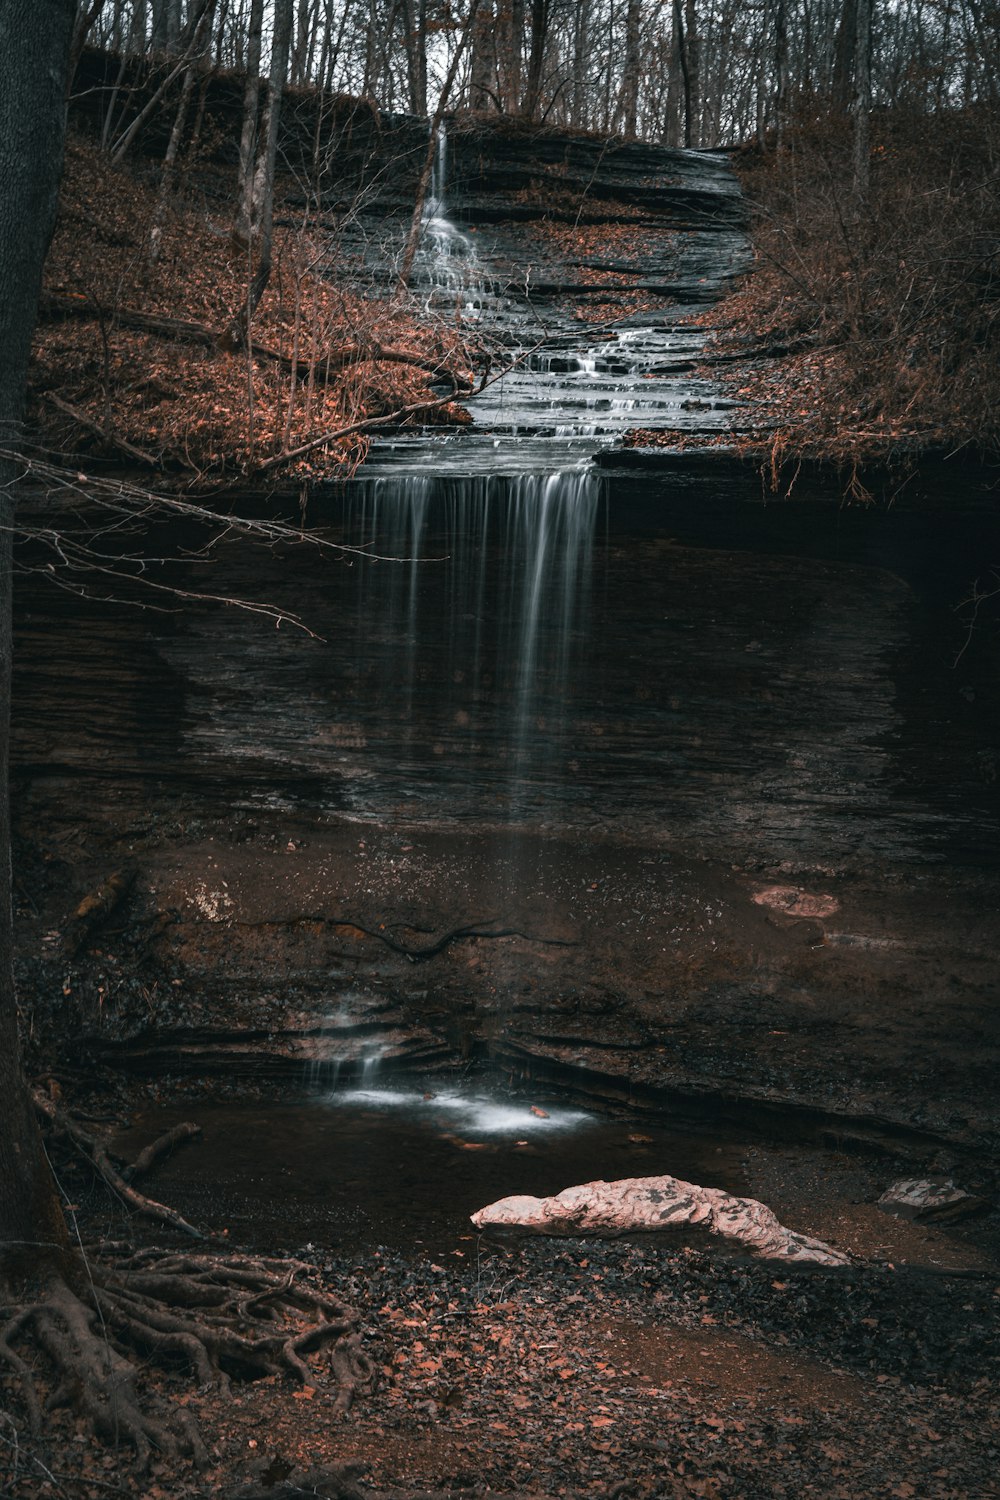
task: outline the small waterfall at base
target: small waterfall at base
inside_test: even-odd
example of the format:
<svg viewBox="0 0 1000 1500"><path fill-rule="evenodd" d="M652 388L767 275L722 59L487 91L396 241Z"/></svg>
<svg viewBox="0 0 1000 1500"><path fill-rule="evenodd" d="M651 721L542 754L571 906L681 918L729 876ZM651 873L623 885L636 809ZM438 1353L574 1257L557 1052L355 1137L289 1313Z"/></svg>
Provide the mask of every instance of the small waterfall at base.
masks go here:
<svg viewBox="0 0 1000 1500"><path fill-rule="evenodd" d="M357 693L376 700L386 718L398 725L397 753L407 766L417 801L421 780L461 767L455 797L469 797L469 814L491 813L500 821L540 820L573 773L567 762L574 733L575 683L588 624L593 545L600 504L600 480L592 470L581 468L552 473L510 475L404 474L354 481L346 503L344 539L370 553L357 562Z"/></svg>
<svg viewBox="0 0 1000 1500"><path fill-rule="evenodd" d="M308 1090L334 1094L341 1086L370 1089L374 1086L386 1051L381 1042L366 1033L364 996L349 992L342 996L339 1006L319 1026L310 1040L310 1053L306 1068L306 1083Z"/></svg>

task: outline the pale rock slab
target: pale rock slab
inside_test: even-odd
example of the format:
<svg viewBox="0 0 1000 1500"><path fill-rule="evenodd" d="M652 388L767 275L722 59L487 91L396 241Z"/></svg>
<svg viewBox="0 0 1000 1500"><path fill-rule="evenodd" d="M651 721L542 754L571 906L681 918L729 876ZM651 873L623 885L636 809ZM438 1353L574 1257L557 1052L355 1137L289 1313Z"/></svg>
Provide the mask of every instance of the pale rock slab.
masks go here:
<svg viewBox="0 0 1000 1500"><path fill-rule="evenodd" d="M849 1264L849 1257L826 1243L791 1231L783 1226L771 1210L757 1200L732 1196L719 1189L706 1188L668 1176L590 1182L569 1188L552 1197L513 1196L502 1199L470 1216L479 1229L504 1228L555 1236L590 1235L612 1237L629 1233L654 1231L689 1224L742 1243L761 1258L836 1266Z"/></svg>
<svg viewBox="0 0 1000 1500"><path fill-rule="evenodd" d="M969 1216L987 1206L985 1200L963 1190L952 1179L902 1179L892 1184L877 1200L877 1206L886 1212L908 1220L953 1222Z"/></svg>

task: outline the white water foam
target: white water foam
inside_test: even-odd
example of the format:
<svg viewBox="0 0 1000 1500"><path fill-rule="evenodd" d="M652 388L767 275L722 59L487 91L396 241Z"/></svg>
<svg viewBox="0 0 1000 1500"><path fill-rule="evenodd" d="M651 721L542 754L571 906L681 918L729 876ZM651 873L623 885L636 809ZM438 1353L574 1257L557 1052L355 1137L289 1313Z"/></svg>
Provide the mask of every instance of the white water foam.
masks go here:
<svg viewBox="0 0 1000 1500"><path fill-rule="evenodd" d="M597 1122L595 1117L584 1111L554 1105L543 1109L527 1102L452 1091L424 1094L414 1090L358 1087L341 1090L326 1096L326 1103L332 1106L382 1111L401 1110L418 1119L447 1124L468 1135L526 1136L582 1129Z"/></svg>

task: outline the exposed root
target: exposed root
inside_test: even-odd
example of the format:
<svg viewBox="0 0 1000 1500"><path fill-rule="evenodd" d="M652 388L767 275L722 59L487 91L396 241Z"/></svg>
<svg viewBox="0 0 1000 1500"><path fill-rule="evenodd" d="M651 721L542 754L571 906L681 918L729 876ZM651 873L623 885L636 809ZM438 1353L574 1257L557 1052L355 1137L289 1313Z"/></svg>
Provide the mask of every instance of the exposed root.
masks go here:
<svg viewBox="0 0 1000 1500"><path fill-rule="evenodd" d="M335 1411L347 1412L357 1392L372 1385L375 1369L360 1344L358 1311L303 1278L310 1268L299 1262L266 1260L248 1256L188 1255L153 1249L89 1261L77 1291L59 1276L51 1277L31 1304L11 1311L0 1331L0 1363L6 1364L20 1384L31 1432L40 1434L45 1410L69 1403L87 1417L96 1433L109 1444L130 1443L143 1467L154 1451L169 1455L187 1454L200 1465L207 1457L191 1413L179 1409L161 1416L151 1414L137 1392L138 1371L130 1356L170 1365L187 1364L200 1385L289 1373L303 1386L316 1378L307 1361L322 1351L337 1386ZM45 1352L51 1392L43 1403L33 1368L17 1349L29 1338Z"/></svg>
<svg viewBox="0 0 1000 1500"><path fill-rule="evenodd" d="M36 1108L51 1132L70 1141L85 1158L109 1187L139 1215L155 1219L193 1238L200 1239L204 1237L200 1231L175 1210L138 1192L127 1179L149 1169L157 1159L183 1139L189 1139L200 1132L197 1126L185 1125L154 1142L124 1174L115 1167L104 1145L75 1121L44 1094L36 1090L33 1095Z"/></svg>
<svg viewBox="0 0 1000 1500"><path fill-rule="evenodd" d="M433 959L455 942L470 940L497 940L508 937L516 937L540 946L576 947L575 941L537 936L515 927L475 924L458 927L449 931L429 945L412 947L400 942L382 930L372 928L353 918L333 917L318 913L305 913L278 920L237 922L233 925L255 928L276 926L323 925L333 928L347 928L377 940L415 964Z"/></svg>
<svg viewBox="0 0 1000 1500"><path fill-rule="evenodd" d="M164 1133L142 1151L130 1166L123 1169L121 1175L125 1182L131 1183L148 1172L178 1146L201 1136L201 1126L188 1122L183 1122Z"/></svg>

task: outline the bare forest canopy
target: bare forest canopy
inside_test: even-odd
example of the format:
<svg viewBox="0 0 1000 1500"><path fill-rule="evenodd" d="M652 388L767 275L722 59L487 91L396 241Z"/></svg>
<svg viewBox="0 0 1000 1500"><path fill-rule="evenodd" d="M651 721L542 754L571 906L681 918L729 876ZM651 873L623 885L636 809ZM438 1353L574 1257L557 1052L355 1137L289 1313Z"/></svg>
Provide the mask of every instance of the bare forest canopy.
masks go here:
<svg viewBox="0 0 1000 1500"><path fill-rule="evenodd" d="M265 73L277 63L287 85L365 98L386 111L426 115L446 100L450 107L677 145L708 148L780 133L783 117L807 101L819 100L845 112L884 107L931 113L997 102L1000 85L1000 5L981 0L718 0L399 0L79 0L76 55L87 42L127 60L149 57L163 67Z"/></svg>

